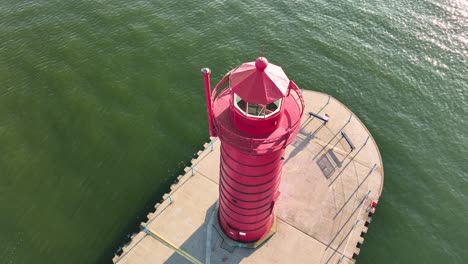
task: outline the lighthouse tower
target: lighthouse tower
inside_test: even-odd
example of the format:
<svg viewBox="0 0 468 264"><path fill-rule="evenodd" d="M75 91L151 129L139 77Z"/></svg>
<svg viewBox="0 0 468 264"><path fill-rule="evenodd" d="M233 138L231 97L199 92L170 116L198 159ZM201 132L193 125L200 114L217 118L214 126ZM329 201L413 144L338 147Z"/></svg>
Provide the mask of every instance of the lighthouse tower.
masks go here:
<svg viewBox="0 0 468 264"><path fill-rule="evenodd" d="M210 71L207 67L201 70L204 76L210 136L218 136L221 142L218 220L222 230L231 239L244 243L256 242L264 239L274 232L273 228L275 221L275 204L280 194L279 189L285 149L295 137L300 127L300 122L304 109L304 102L300 90L294 82L289 80L282 68L268 62L266 58L260 57L254 62L247 62L227 73L211 92L210 83Z"/></svg>

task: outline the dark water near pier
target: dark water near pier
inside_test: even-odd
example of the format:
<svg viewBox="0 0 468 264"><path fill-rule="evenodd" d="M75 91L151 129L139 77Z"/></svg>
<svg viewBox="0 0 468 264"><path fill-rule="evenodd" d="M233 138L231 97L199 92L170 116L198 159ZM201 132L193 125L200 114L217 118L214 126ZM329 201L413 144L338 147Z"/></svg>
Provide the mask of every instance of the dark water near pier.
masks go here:
<svg viewBox="0 0 468 264"><path fill-rule="evenodd" d="M385 166L385 186L378 210L359 257L359 263L464 263L468 258L468 63L468 2L463 0L369 1L93 1L6 1L0 4L0 263L108 263L127 234L134 231L192 156L208 140L202 80L199 70L204 66L211 67L215 81L232 67L257 58L263 46L270 61L283 66L289 77L302 87L331 94L352 109L368 127L379 145Z"/></svg>

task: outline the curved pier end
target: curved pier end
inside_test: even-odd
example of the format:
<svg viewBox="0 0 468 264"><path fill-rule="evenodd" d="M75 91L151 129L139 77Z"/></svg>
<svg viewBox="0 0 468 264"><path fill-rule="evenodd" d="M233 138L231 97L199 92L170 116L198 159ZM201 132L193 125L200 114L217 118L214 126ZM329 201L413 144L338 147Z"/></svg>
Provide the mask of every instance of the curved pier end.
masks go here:
<svg viewBox="0 0 468 264"><path fill-rule="evenodd" d="M305 90L303 94L306 106L299 134L290 146L286 149L279 200L276 206L276 233L262 245L255 249L245 248L246 245L233 243L219 233L216 228L216 213L219 184L219 141L215 138L200 151L197 158L192 160L192 166L185 169L185 174L178 177L178 182L171 186L171 192L163 196L163 201L155 206L156 211L148 215L148 221L141 224L142 231L133 236L132 240L113 259L114 263L292 263L354 263L359 251L373 214L367 210L371 202L379 199L383 184L383 164L376 143L364 125L350 110L337 100L325 94Z"/></svg>

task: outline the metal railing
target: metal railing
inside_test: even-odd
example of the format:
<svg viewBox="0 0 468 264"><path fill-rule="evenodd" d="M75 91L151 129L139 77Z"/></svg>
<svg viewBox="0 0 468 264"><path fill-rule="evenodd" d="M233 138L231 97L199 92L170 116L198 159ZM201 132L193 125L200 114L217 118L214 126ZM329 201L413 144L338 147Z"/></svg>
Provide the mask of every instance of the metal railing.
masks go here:
<svg viewBox="0 0 468 264"><path fill-rule="evenodd" d="M248 152L257 151L267 151L272 152L285 147L292 134L296 131L301 124L301 118L305 109L305 105L300 88L292 81L290 81L286 98L290 96L292 97L300 113L297 119L293 121L293 124L287 129L285 133L277 137L271 138L252 138L243 136L235 132L219 123L214 118L214 126L217 136L221 138L228 139L228 141L236 145L236 147ZM220 96L226 93L231 93L231 86L223 86L228 83L231 71L224 76L216 86L212 92L213 106L215 100Z"/></svg>

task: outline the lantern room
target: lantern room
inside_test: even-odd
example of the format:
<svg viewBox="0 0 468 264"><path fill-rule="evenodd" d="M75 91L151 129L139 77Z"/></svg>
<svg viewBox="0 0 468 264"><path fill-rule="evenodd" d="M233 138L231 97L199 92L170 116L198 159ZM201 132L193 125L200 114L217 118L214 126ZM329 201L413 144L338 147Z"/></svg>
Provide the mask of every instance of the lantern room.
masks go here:
<svg viewBox="0 0 468 264"><path fill-rule="evenodd" d="M288 91L289 80L281 68L273 64L269 64L267 58L260 57L254 62L245 63L231 72L229 81L232 90L231 117L233 123L239 130L247 134L257 136L270 133L276 129L282 117L282 101Z"/></svg>

